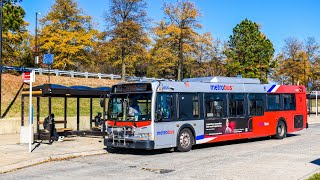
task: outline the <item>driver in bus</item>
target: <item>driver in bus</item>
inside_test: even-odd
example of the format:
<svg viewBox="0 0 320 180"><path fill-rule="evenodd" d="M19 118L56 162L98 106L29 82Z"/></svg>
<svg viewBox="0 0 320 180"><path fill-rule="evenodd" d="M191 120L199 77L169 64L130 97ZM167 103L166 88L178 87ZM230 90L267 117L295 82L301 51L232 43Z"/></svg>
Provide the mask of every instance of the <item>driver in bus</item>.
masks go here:
<svg viewBox="0 0 320 180"><path fill-rule="evenodd" d="M141 114L140 108L136 99L132 99L132 101L130 101L130 105L128 115L130 116L134 116L138 114Z"/></svg>

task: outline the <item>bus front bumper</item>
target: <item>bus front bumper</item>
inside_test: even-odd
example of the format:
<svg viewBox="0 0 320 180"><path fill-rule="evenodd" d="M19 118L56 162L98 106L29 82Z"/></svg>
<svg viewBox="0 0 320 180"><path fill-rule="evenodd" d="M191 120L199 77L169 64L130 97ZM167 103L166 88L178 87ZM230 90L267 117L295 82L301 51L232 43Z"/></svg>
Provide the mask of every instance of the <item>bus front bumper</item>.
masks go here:
<svg viewBox="0 0 320 180"><path fill-rule="evenodd" d="M134 140L129 140L124 143L124 141L121 141L115 140L113 144L113 142L112 139L105 138L104 141L104 145L108 147L123 148L141 149L147 149L149 150L154 149L154 141L150 141L144 140L146 141Z"/></svg>

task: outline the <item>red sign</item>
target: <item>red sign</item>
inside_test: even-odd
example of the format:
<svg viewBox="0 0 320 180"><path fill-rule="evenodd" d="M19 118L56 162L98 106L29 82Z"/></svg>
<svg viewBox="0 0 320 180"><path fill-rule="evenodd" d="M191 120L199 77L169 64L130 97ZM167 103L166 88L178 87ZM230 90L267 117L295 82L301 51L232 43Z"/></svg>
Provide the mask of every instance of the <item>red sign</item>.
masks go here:
<svg viewBox="0 0 320 180"><path fill-rule="evenodd" d="M26 72L22 73L22 76L23 82L30 82L30 72Z"/></svg>

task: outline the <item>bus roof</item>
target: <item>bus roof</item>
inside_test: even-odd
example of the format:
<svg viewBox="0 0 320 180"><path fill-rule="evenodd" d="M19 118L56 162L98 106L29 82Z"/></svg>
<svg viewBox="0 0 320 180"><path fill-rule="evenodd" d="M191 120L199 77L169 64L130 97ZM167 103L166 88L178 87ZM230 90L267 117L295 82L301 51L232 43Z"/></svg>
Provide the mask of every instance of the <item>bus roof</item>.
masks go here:
<svg viewBox="0 0 320 180"><path fill-rule="evenodd" d="M185 82L205 82L210 83L208 82L220 83L224 83L241 84L260 84L260 80L256 78L247 78L229 77L223 77L218 76L214 77L207 77L191 78L187 78L182 81Z"/></svg>
<svg viewBox="0 0 320 180"><path fill-rule="evenodd" d="M258 79L250 78L223 77L202 77L200 78L189 78L185 79L181 82L177 81L163 81L141 82L133 82L121 84L114 85L112 89L112 93L119 93L142 92L149 92L153 91L162 92L206 92L237 93L305 93L306 91L304 86L285 85L265 84L260 84L260 81Z"/></svg>
<svg viewBox="0 0 320 180"><path fill-rule="evenodd" d="M153 82L152 87L153 91L162 92L207 92L236 93L299 93L306 92L304 86L293 86L285 85L263 84L255 84L223 83L215 83L193 82L175 82L164 81L160 82Z"/></svg>

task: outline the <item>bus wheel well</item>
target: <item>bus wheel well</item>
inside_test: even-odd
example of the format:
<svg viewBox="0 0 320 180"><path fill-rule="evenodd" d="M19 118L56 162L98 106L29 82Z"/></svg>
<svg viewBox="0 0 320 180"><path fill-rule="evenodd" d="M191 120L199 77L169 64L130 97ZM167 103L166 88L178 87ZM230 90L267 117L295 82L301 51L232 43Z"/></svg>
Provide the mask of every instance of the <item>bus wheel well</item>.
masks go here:
<svg viewBox="0 0 320 180"><path fill-rule="evenodd" d="M184 129L189 129L191 132L193 136L193 145L196 144L196 140L195 131L193 127L189 124L185 124L181 126L178 132L178 136L180 132Z"/></svg>

